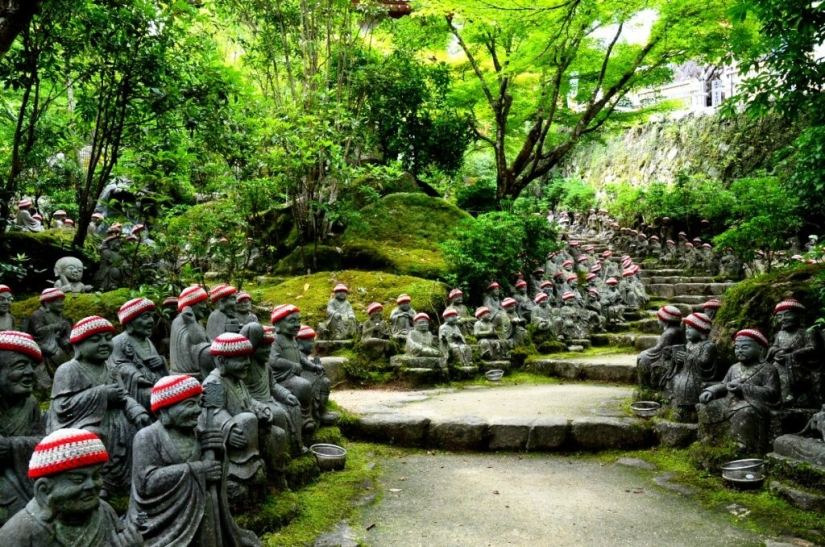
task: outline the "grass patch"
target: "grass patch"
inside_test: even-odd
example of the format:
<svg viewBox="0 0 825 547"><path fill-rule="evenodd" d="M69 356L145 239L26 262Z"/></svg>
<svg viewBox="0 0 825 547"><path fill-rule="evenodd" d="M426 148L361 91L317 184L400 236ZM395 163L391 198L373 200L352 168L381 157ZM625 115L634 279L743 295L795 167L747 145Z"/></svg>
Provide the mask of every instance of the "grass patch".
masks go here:
<svg viewBox="0 0 825 547"><path fill-rule="evenodd" d="M89 293L85 294L67 293L65 301L64 315L74 323L79 320L93 315L103 316L115 325L119 325L117 314L118 310L124 303L133 298L132 293L129 289L116 289L118 290L102 293ZM27 318L41 306L37 296L13 302L11 308L11 313L16 318L18 323Z"/></svg>
<svg viewBox="0 0 825 547"><path fill-rule="evenodd" d="M526 385L557 385L562 383L559 379L525 372L517 371L506 375L499 382L492 382L488 380L482 375L473 379L455 381L436 387L448 387L461 389L471 386L498 387L503 386Z"/></svg>

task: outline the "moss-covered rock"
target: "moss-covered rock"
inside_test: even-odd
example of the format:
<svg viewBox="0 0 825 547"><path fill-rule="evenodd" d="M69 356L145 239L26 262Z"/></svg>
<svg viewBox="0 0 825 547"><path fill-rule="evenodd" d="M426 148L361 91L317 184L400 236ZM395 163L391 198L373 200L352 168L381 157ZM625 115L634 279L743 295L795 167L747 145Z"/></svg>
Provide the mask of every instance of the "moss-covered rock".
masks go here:
<svg viewBox="0 0 825 547"><path fill-rule="evenodd" d="M118 290L102 293L76 294L71 293L66 295L64 315L74 322L89 316L96 315L104 317L116 325L118 324L117 312L124 303L133 297L129 289L118 289ZM35 296L24 300L19 300L12 303L11 312L17 319L18 323L29 317L40 306L39 297Z"/></svg>

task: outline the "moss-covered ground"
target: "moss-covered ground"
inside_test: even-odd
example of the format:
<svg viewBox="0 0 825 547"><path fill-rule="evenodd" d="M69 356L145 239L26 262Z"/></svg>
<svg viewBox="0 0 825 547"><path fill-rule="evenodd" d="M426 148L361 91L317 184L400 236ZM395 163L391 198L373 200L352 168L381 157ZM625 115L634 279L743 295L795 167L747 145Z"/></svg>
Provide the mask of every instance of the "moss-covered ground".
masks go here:
<svg viewBox="0 0 825 547"><path fill-rule="evenodd" d="M105 293L67 294L65 301L64 315L74 322L89 316L98 315L105 317L114 324L118 324L117 312L124 303L134 297L129 289L119 289ZM26 299L13 301L11 308L11 312L19 322L29 316L40 307L39 297L35 296Z"/></svg>

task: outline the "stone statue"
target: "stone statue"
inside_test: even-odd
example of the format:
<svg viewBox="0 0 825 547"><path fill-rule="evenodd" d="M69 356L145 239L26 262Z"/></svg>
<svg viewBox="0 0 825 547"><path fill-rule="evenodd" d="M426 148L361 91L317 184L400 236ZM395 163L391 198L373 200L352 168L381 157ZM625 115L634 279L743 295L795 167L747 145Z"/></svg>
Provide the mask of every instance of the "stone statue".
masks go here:
<svg viewBox="0 0 825 547"><path fill-rule="evenodd" d="M349 290L347 286L343 284L339 284L334 287L333 291L334 295L328 302L326 312L326 321L319 324L319 330L322 339L335 340L348 340L354 338L357 328L357 324L354 312L350 303L347 299Z"/></svg>
<svg viewBox="0 0 825 547"><path fill-rule="evenodd" d="M304 370L301 374L303 378L312 384L313 403L312 407L313 419L322 425L333 425L339 418L338 414L328 412L327 407L331 386L331 382L324 372L319 374L315 371ZM312 356L317 335L310 326L302 325L295 338L299 348L304 357L323 369L319 356Z"/></svg>
<svg viewBox="0 0 825 547"><path fill-rule="evenodd" d="M60 429L47 436L35 447L28 469L28 475L33 481L34 498L0 529L0 544L18 547L53 547L74 545L88 547L137 547L145 545L135 524L123 524L110 505L101 499L102 470L109 458L104 444L93 432L77 429Z"/></svg>
<svg viewBox="0 0 825 547"><path fill-rule="evenodd" d="M121 270L118 266L119 258L119 247L116 245L104 244L99 246L100 262L100 266L93 276L92 282L95 287L103 291L108 291L113 290L119 287L122 279L122 274Z"/></svg>
<svg viewBox="0 0 825 547"><path fill-rule="evenodd" d="M209 294L210 299L215 308L208 317L206 328L206 333L209 338L213 340L223 333L230 333L237 334L240 330L240 325L236 318L237 288L228 285L222 284L212 288Z"/></svg>
<svg viewBox="0 0 825 547"><path fill-rule="evenodd" d="M655 346L641 352L637 358L637 371L640 389L657 390L663 387L663 383L666 372L666 361L665 348L685 344L685 334L681 326L682 318L681 311L674 306L668 305L661 308L657 313L658 323L662 333Z"/></svg>
<svg viewBox="0 0 825 547"><path fill-rule="evenodd" d="M566 342L588 338L590 333L587 317L582 315L583 310L577 305L576 296L572 291L568 291L562 294L563 305L560 311L561 334Z"/></svg>
<svg viewBox="0 0 825 547"><path fill-rule="evenodd" d="M17 228L23 231L34 232L42 232L44 229L40 221L33 218L31 210L34 210L30 199L23 199L18 202L18 212L16 218L15 224Z"/></svg>
<svg viewBox="0 0 825 547"><path fill-rule="evenodd" d="M101 235L100 232L103 226L105 218L102 214L98 213L93 213L89 225L87 229L87 235L94 236Z"/></svg>
<svg viewBox="0 0 825 547"><path fill-rule="evenodd" d="M458 321L458 311L453 308L448 308L442 313L442 317L445 321L439 328L438 336L440 343L440 352L454 362L461 366L472 366L472 350L465 340L460 328Z"/></svg>
<svg viewBox="0 0 825 547"><path fill-rule="evenodd" d="M805 252L810 253L815 252L818 241L818 236L814 234L808 235L808 241L805 245Z"/></svg>
<svg viewBox="0 0 825 547"><path fill-rule="evenodd" d="M414 330L409 333L406 340L405 354L412 357L420 357L433 358L437 361L439 368L446 370L447 356L443 355L438 345L438 342L429 330L429 317L426 313L420 312L414 318Z"/></svg>
<svg viewBox="0 0 825 547"><path fill-rule="evenodd" d="M721 447L732 440L738 451L745 454L764 454L768 447L768 434L771 411L779 408L781 401L781 389L779 375L772 364L764 361L769 340L756 329L745 329L736 334L734 342L734 353L738 362L730 368L721 383L710 386L701 393L698 406L699 424L699 438L702 443Z"/></svg>
<svg viewBox="0 0 825 547"><path fill-rule="evenodd" d="M520 279L515 286L516 292L513 297L517 304L517 308L516 313L526 322L530 322L531 312L535 305L533 300L527 293L528 286L526 281Z"/></svg>
<svg viewBox="0 0 825 547"><path fill-rule="evenodd" d="M552 310L548 304L549 298L546 293L540 292L535 296L535 306L531 313L531 322L536 328L537 332L551 334L554 338L557 334L556 329L556 318L553 317Z"/></svg>
<svg viewBox="0 0 825 547"><path fill-rule="evenodd" d="M271 457L267 464L271 471L282 471L285 465L286 451L286 431L272 425L273 419L270 408L254 399L249 392L244 382L250 370L250 356L254 350L249 340L239 334L225 333L217 337L210 346L210 352L214 359L215 367L203 382L204 391L213 390L222 394L222 400L217 400L212 424L206 424L207 408L201 413L200 424L202 429L220 428L227 451L227 485L230 501L241 502L250 495L252 485L264 483L264 474L262 455ZM209 387L215 383L219 387Z"/></svg>
<svg viewBox="0 0 825 547"><path fill-rule="evenodd" d="M71 332L71 341L75 351L75 358L61 365L56 371L52 390L47 429L51 432L65 428L75 428L84 429L96 434L107 447L110 458L103 470L103 480L106 491L110 494L127 489L130 483L132 439L137 430L150 424L151 420L145 408L128 394L118 371L107 362L113 350L112 340L115 330L111 323L99 316L90 316L76 323Z"/></svg>
<svg viewBox="0 0 825 547"><path fill-rule="evenodd" d="M671 345L671 362L670 369L665 378L667 382L676 421L685 422L696 422L695 408L697 404L705 382L713 381L716 376L716 349L714 343L708 339L712 325L711 320L707 315L700 313L692 313L684 320L685 328L686 346Z"/></svg>
<svg viewBox="0 0 825 547"><path fill-rule="evenodd" d="M806 308L798 301L791 298L778 303L774 312L780 323L781 328L777 334L767 356L768 361L773 363L778 372L782 390L782 400L784 405L806 408L818 408L823 402L823 389L822 382L825 377L825 367L822 363L821 354L821 345L817 335L805 329L802 320Z"/></svg>
<svg viewBox="0 0 825 547"><path fill-rule="evenodd" d="M298 400L300 404L302 417L301 432L306 437L311 437L318 426L313 415L314 396L313 387L314 383L301 376L303 372L307 371L318 376L325 375L325 371L319 362L310 361L300 350L298 343L295 339L301 328L301 317L299 308L290 304L276 306L272 311L271 320L277 332L276 340L272 347L268 363L272 370L275 380L289 390Z"/></svg>
<svg viewBox="0 0 825 547"><path fill-rule="evenodd" d="M488 308L482 306L475 311L475 316L477 320L474 326L474 336L479 342L481 349L481 358L488 361L502 360L508 357L508 350L506 345L500 338L492 319L492 314Z"/></svg>
<svg viewBox="0 0 825 547"><path fill-rule="evenodd" d="M625 309L621 295L618 290L619 283L617 279L610 277L605 282L605 286L602 295L602 309L608 323L612 324L624 322L624 309Z"/></svg>
<svg viewBox="0 0 825 547"><path fill-rule="evenodd" d="M236 320L241 327L250 323L258 323L259 321L257 315L252 312L252 304L251 295L245 291L241 291L237 293L236 308Z"/></svg>
<svg viewBox="0 0 825 547"><path fill-rule="evenodd" d="M94 288L90 285L86 285L82 283L82 279L84 267L81 261L74 257L69 256L59 259L55 264L54 273L58 280L54 282L54 287L60 289L65 293L78 293L91 292Z"/></svg>
<svg viewBox="0 0 825 547"><path fill-rule="evenodd" d="M702 304L702 308L704 313L712 320L714 320L718 311L721 307L722 304L720 300L714 298L709 300Z"/></svg>
<svg viewBox="0 0 825 547"><path fill-rule="evenodd" d="M390 318L392 338L401 343L406 343L406 339L409 332L413 331L413 320L416 314L415 310L411 308L411 297L406 294L402 294L397 297L396 301L397 307L392 310Z"/></svg>
<svg viewBox="0 0 825 547"><path fill-rule="evenodd" d="M39 298L41 305L32 315L29 320L28 329L42 351L44 359L36 370L38 388L51 390L52 378L58 366L70 359L73 352L70 340L71 324L70 320L63 315L63 311L65 303L65 295L60 289L52 288L43 290Z"/></svg>
<svg viewBox="0 0 825 547"><path fill-rule="evenodd" d="M516 313L517 305L515 299L507 297L501 302L502 308L497 319L502 335L502 339L506 341L511 349L523 344L527 334L526 330L522 325L526 322Z"/></svg>
<svg viewBox="0 0 825 547"><path fill-rule="evenodd" d="M118 370L129 395L149 411L152 388L158 380L169 375L167 361L159 353L150 339L154 325L156 305L146 298L136 298L125 303L119 310L118 318L125 331L113 338L113 352L109 363Z"/></svg>
<svg viewBox="0 0 825 547"><path fill-rule="evenodd" d="M803 430L798 434L799 436L810 435L820 441L825 442L825 404L823 404L822 409L814 414L808 422Z"/></svg>
<svg viewBox="0 0 825 547"><path fill-rule="evenodd" d="M10 331L15 329L15 319L10 312L11 303L13 302L13 296L10 288L6 285L0 284L0 331Z"/></svg>
<svg viewBox="0 0 825 547"><path fill-rule="evenodd" d="M367 306L366 311L369 318L360 325L361 335L360 344L366 349L382 353L388 350L390 346L390 325L383 319L383 307L380 303L374 302Z"/></svg>
<svg viewBox="0 0 825 547"><path fill-rule="evenodd" d="M483 298L483 305L490 311L493 321L495 321L501 309L500 286L495 280L487 286L486 292Z"/></svg>
<svg viewBox="0 0 825 547"><path fill-rule="evenodd" d="M211 342L204 328L200 323L206 316L208 309L206 303L208 296L205 290L198 286L193 286L183 290L178 300L177 306L180 313L172 322L170 340L170 372L177 374L188 374L202 381L211 371L215 367L210 352Z"/></svg>
<svg viewBox="0 0 825 547"><path fill-rule="evenodd" d="M261 544L252 533L239 528L232 517L226 497L226 469L222 460L225 452L222 432L214 419L204 421L206 427L198 432L198 424L201 413L201 384L191 376L177 375L162 378L151 390L151 409L158 417L158 421L138 432L133 443L134 462L132 470L132 487L128 518L132 522L145 521L139 526L146 545L150 547L164 547L172 545L212 547L233 546L256 546Z"/></svg>
<svg viewBox="0 0 825 547"><path fill-rule="evenodd" d="M462 334L466 336L472 332L476 319L470 312L466 305L463 302L463 292L459 289L452 289L448 296L448 307L455 309L458 313L458 325L461 330Z"/></svg>
<svg viewBox="0 0 825 547"><path fill-rule="evenodd" d="M13 515L22 510L33 496L32 484L27 474L29 460L36 445L45 434L39 406L32 394L34 382L34 368L42 359L41 351L30 335L14 331L2 331L0 335L0 526L6 523Z"/></svg>

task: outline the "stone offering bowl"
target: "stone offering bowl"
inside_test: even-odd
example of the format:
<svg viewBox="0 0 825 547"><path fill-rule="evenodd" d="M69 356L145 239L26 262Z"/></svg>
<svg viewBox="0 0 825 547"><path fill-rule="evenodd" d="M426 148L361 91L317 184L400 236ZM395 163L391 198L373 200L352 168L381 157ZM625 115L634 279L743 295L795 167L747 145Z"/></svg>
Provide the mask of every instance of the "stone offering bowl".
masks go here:
<svg viewBox="0 0 825 547"><path fill-rule="evenodd" d="M631 404L631 408L638 417L645 418L650 418L657 415L661 407L660 403L653 401L638 401Z"/></svg>
<svg viewBox="0 0 825 547"><path fill-rule="evenodd" d="M337 445L320 443L321 444L314 444L310 446L310 451L316 456L316 460L321 471L328 471L343 470L346 464L347 451L344 448Z"/></svg>
<svg viewBox="0 0 825 547"><path fill-rule="evenodd" d="M758 459L745 459L741 460L737 460L726 463L721 467L723 478L727 484L736 488L745 489L753 489L761 487L765 480L764 471L764 460Z"/></svg>
<svg viewBox="0 0 825 547"><path fill-rule="evenodd" d="M501 369L491 369L485 373L486 378L490 381L497 382L501 380L505 372Z"/></svg>

